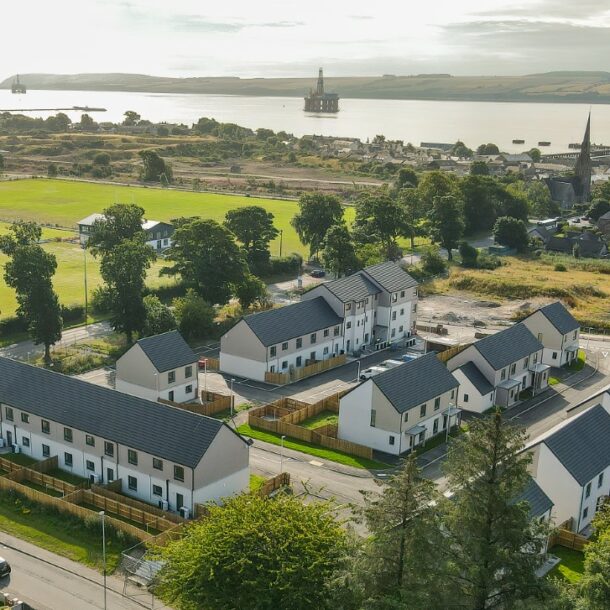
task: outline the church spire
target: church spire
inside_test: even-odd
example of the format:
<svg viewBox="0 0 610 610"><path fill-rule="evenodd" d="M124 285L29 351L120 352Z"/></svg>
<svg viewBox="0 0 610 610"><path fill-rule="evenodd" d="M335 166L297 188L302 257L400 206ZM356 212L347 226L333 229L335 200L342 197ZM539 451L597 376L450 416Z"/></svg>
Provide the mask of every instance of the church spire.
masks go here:
<svg viewBox="0 0 610 610"><path fill-rule="evenodd" d="M591 113L589 112L588 118L579 156L578 157L575 168L575 175L579 178L581 189L581 199L582 203L590 201L591 187L591 176L592 172L591 153L590 127L591 119Z"/></svg>
<svg viewBox="0 0 610 610"><path fill-rule="evenodd" d="M324 88L323 69L319 67L319 76L317 82L317 87L316 91L317 95L323 95L324 93Z"/></svg>

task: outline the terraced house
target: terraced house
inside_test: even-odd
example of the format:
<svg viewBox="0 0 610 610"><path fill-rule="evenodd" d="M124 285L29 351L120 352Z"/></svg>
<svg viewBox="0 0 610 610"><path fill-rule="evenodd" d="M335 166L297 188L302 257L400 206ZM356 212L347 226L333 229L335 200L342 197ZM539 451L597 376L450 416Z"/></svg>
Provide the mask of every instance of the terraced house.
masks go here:
<svg viewBox="0 0 610 610"><path fill-rule="evenodd" d="M249 443L221 421L99 386L71 377L8 359L0 357L0 431L5 443L36 459L57 456L60 469L102 484L121 478L123 493L173 511L192 514L195 504L216 500L247 490L249 486Z"/></svg>
<svg viewBox="0 0 610 610"><path fill-rule="evenodd" d="M411 336L415 323L417 307L417 282L396 263L386 262L365 269L351 276L320 285L303 295L300 303L243 317L221 338L220 357L220 368L223 372L255 380L265 380L265 373L285 373L342 354L360 353L362 349L377 349Z"/></svg>

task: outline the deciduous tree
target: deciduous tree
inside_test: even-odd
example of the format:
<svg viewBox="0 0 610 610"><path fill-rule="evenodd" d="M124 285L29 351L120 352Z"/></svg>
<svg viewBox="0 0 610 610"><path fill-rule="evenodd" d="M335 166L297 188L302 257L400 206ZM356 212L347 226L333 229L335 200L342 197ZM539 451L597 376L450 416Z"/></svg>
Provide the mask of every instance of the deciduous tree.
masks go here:
<svg viewBox="0 0 610 610"><path fill-rule="evenodd" d="M185 339L190 340L205 338L210 337L214 329L215 311L213 307L201 297L192 289L189 289L184 297L174 299L173 304L175 315L179 324L179 330Z"/></svg>
<svg viewBox="0 0 610 610"><path fill-rule="evenodd" d="M493 232L495 241L499 244L515 249L520 252L524 252L528 248L529 239L526 225L523 221L512 217L508 217L504 216L497 219Z"/></svg>
<svg viewBox="0 0 610 610"><path fill-rule="evenodd" d="M354 243L351 235L346 225L342 223L333 226L328 230L322 245L322 258L325 268L333 273L338 277L348 274L355 271L359 268L359 262L356 255Z"/></svg>
<svg viewBox="0 0 610 610"><path fill-rule="evenodd" d="M145 315L145 321L142 334L145 336L149 336L167 332L177 328L177 321L171 309L160 301L158 297L154 295L148 295L143 299Z"/></svg>
<svg viewBox="0 0 610 610"><path fill-rule="evenodd" d="M428 216L430 235L434 242L439 244L447 250L449 260L452 261L452 250L456 248L464 232L464 225L463 214L460 203L455 197L450 196L436 198L433 203L433 207Z"/></svg>
<svg viewBox="0 0 610 610"><path fill-rule="evenodd" d="M235 286L235 294L243 309L247 309L255 305L262 307L267 307L270 303L266 285L261 279L251 274L247 274L240 283Z"/></svg>
<svg viewBox="0 0 610 610"><path fill-rule="evenodd" d="M103 217L95 221L92 227L87 246L95 256L103 256L111 252L115 246L126 240L136 239L142 242L145 238L145 233L142 227L144 209L134 204L115 204L103 210Z"/></svg>
<svg viewBox="0 0 610 610"><path fill-rule="evenodd" d="M156 151L150 150L144 150L139 152L139 156L141 157L143 164L143 169L141 175L141 179L145 181L157 182L161 181L161 176L165 175L167 182L171 182L173 178L173 174L171 168L159 155Z"/></svg>

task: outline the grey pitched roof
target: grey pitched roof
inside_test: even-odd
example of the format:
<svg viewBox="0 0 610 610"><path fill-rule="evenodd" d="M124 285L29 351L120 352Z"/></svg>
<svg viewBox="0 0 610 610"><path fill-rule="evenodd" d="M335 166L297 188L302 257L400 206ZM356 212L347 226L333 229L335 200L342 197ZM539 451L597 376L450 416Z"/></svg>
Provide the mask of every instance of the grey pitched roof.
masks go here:
<svg viewBox="0 0 610 610"><path fill-rule="evenodd" d="M562 252L567 253L572 253L573 247L573 243L571 239L566 237L560 237L552 236L546 244L546 248L549 250Z"/></svg>
<svg viewBox="0 0 610 610"><path fill-rule="evenodd" d="M551 237L551 233L543 226L536 226L528 231L528 235L532 235L536 233L539 234L542 239L546 241L547 240Z"/></svg>
<svg viewBox="0 0 610 610"><path fill-rule="evenodd" d="M610 220L610 211L609 211L600 216L598 220Z"/></svg>
<svg viewBox="0 0 610 610"><path fill-rule="evenodd" d="M566 334L581 327L577 321L561 302L558 301L542 307L539 310L561 334Z"/></svg>
<svg viewBox="0 0 610 610"><path fill-rule="evenodd" d="M0 357L0 402L29 413L58 423L188 467L196 467L224 424L217 420L92 384L79 379L5 358Z"/></svg>
<svg viewBox="0 0 610 610"><path fill-rule="evenodd" d="M179 332L175 330L138 340L137 343L148 357L157 371L162 372L188 365L197 362L198 357L188 345Z"/></svg>
<svg viewBox="0 0 610 610"><path fill-rule="evenodd" d="M543 348L543 346L523 324L519 323L502 331L479 340L473 345L496 371Z"/></svg>
<svg viewBox="0 0 610 610"><path fill-rule="evenodd" d="M389 261L366 267L362 272L369 276L387 291L390 293L414 287L419 283L405 271L396 262Z"/></svg>
<svg viewBox="0 0 610 610"><path fill-rule="evenodd" d="M583 486L597 476L610 465L610 415L602 406L598 404L570 421L553 433L542 440L579 484Z"/></svg>
<svg viewBox="0 0 610 610"><path fill-rule="evenodd" d="M388 399L399 413L403 413L459 386L455 378L440 361L434 353L429 353L371 378L373 382Z"/></svg>
<svg viewBox="0 0 610 610"><path fill-rule="evenodd" d="M269 346L324 329L342 323L342 319L321 296L316 298L274 309L245 316L243 319L265 346Z"/></svg>
<svg viewBox="0 0 610 610"><path fill-rule="evenodd" d="M484 396L493 392L493 387L487 380L476 365L471 360L457 369L461 371L483 397Z"/></svg>
<svg viewBox="0 0 610 610"><path fill-rule="evenodd" d="M554 506L554 504L551 500L538 485L533 478L530 477L524 490L514 499L514 503L525 501L529 502L529 515L530 519L536 518L542 516Z"/></svg>
<svg viewBox="0 0 610 610"><path fill-rule="evenodd" d="M324 286L342 302L361 301L372 295L382 292L373 283L360 272L358 273L326 283Z"/></svg>

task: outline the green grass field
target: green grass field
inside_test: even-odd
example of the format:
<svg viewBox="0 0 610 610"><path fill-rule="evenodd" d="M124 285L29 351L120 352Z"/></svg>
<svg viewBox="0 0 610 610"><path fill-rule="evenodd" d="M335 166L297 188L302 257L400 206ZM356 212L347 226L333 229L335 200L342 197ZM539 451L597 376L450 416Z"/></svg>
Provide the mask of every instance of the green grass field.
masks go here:
<svg viewBox="0 0 610 610"><path fill-rule="evenodd" d="M584 556L582 552L566 548L558 545L554 547L548 552L561 558L561 562L549 572L548 577L555 577L569 582L573 584L579 581L582 577L584 570Z"/></svg>

